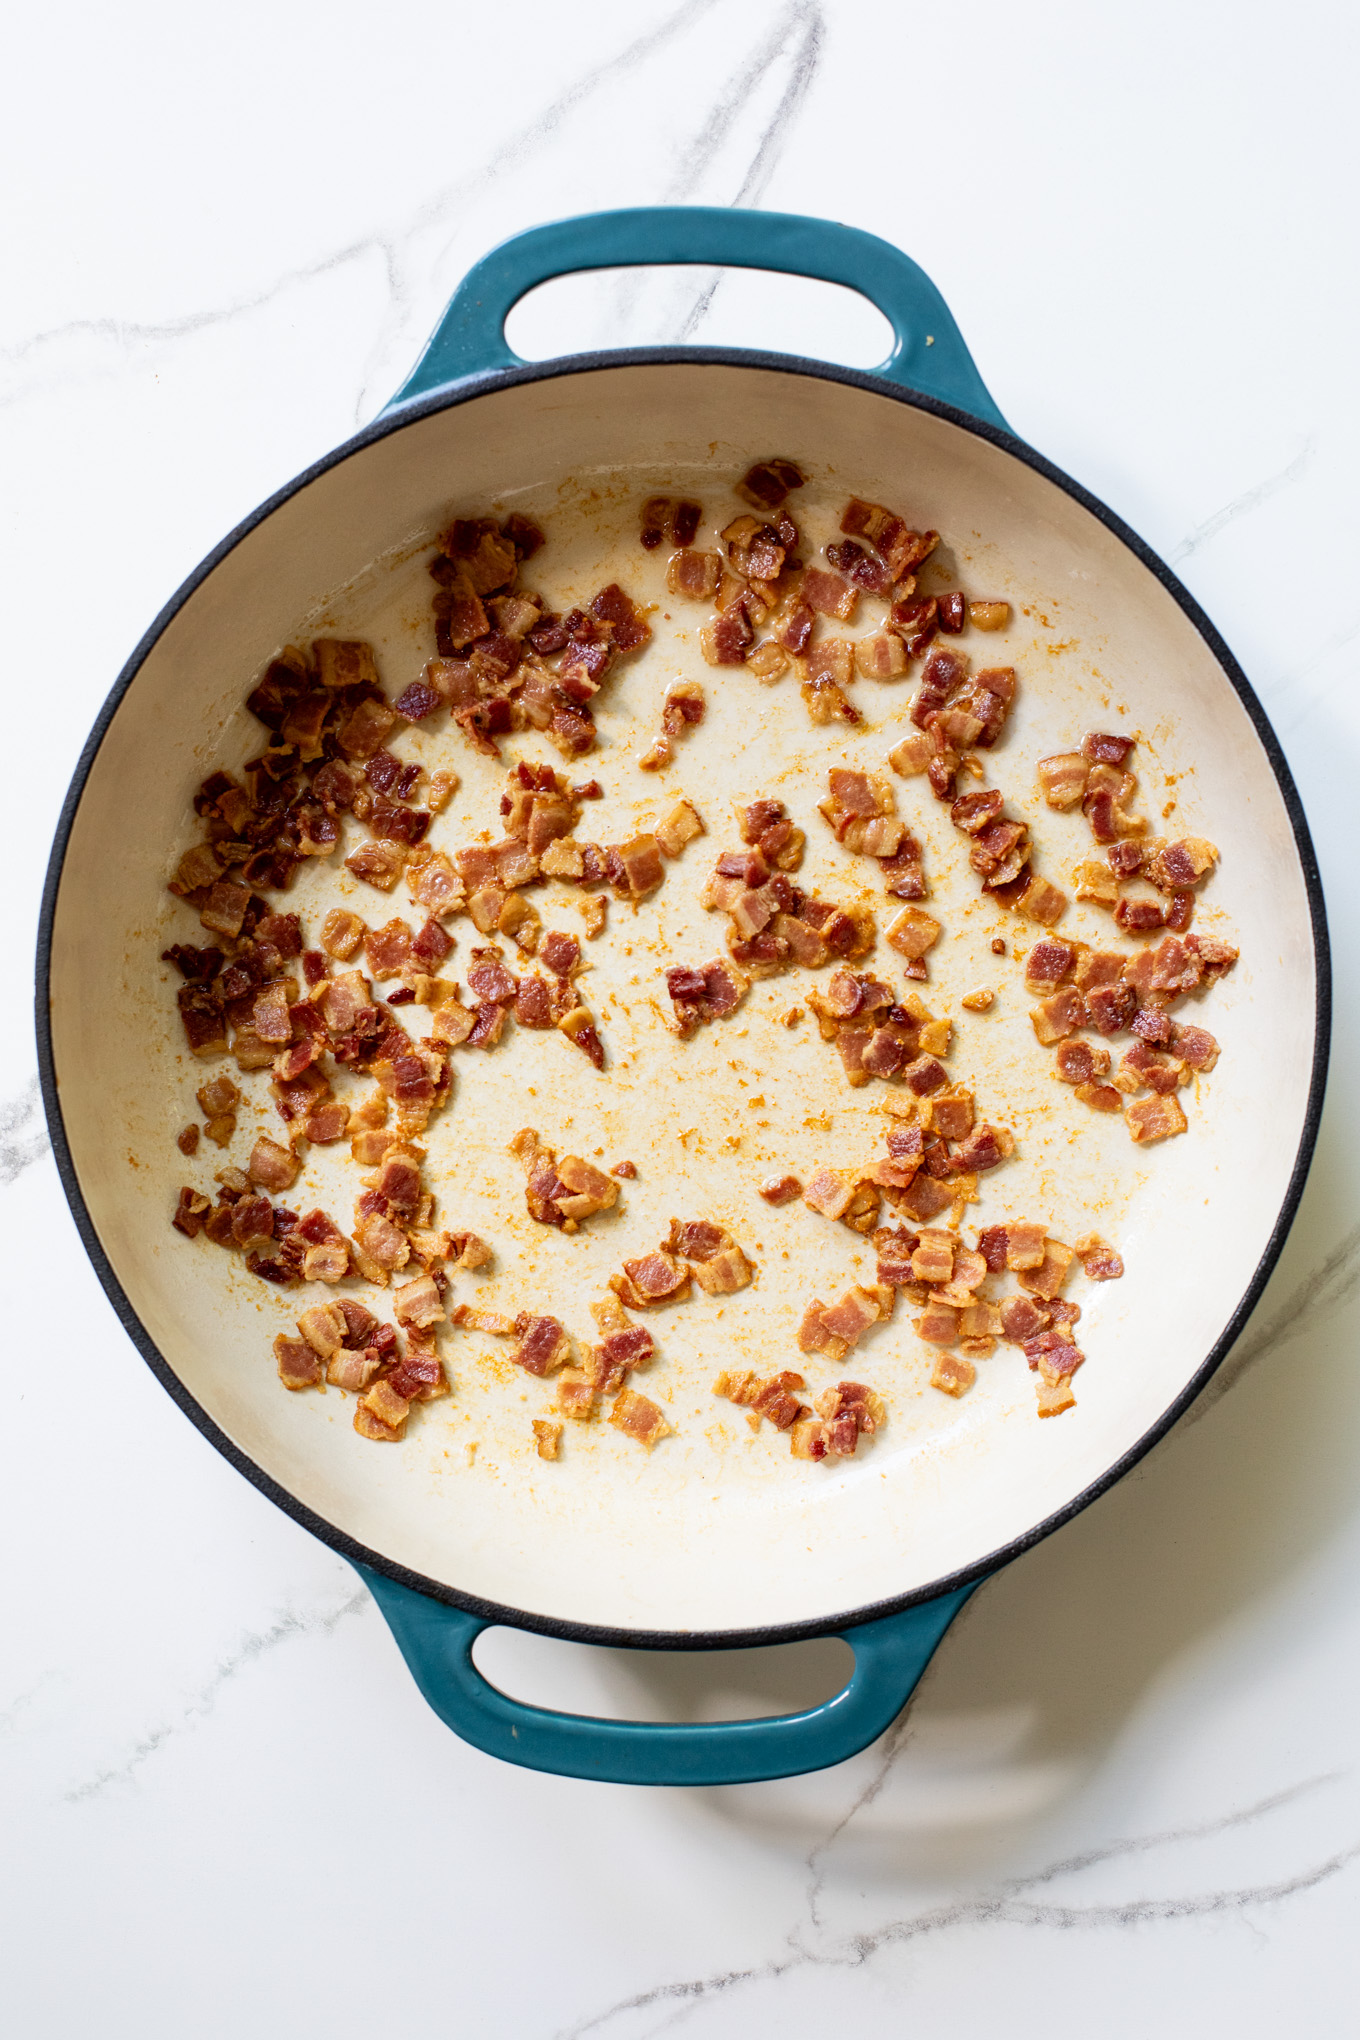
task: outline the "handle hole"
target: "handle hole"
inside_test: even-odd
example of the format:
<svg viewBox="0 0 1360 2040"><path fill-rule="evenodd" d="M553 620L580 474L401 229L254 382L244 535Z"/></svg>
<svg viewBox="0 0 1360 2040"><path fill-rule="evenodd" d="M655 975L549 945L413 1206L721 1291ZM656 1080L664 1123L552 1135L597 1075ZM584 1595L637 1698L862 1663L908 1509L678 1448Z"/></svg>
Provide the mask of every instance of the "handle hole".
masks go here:
<svg viewBox="0 0 1360 2040"><path fill-rule="evenodd" d="M527 294L513 309L505 325L509 345L527 361L600 349L684 343L766 349L863 369L875 368L890 356L894 334L886 317L858 292L841 285L770 272L682 265L661 265L645 268L602 270L551 279Z"/></svg>
<svg viewBox="0 0 1360 2040"><path fill-rule="evenodd" d="M675 1724L766 1718L816 1706L844 1688L854 1670L853 1652L840 1638L824 1638L771 1647L709 1652L652 1652L584 1645L495 1626L477 1636L472 1657L481 1675L509 1698L528 1704L605 1719L641 1720Z"/></svg>

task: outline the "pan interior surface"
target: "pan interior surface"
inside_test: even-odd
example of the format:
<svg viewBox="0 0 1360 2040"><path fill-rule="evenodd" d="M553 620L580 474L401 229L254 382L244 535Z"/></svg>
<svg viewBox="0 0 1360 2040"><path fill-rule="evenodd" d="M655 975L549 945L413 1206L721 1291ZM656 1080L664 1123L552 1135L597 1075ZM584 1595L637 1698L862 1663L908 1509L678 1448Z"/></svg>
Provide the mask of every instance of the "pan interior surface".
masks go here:
<svg viewBox="0 0 1360 2040"><path fill-rule="evenodd" d="M242 1455L318 1521L436 1585L545 1620L628 1630L711 1633L810 1622L922 1590L1006 1547L1070 1505L1154 1428L1205 1362L1251 1283L1284 1204L1309 1112L1318 977L1307 889L1288 809L1254 724L1211 650L1158 578L1097 517L1047 477L949 420L862 388L767 367L711 363L619 365L509 385L414 419L323 471L246 532L172 615L127 687L93 762L69 837L52 931L51 1030L62 1115L79 1190L117 1281L168 1368ZM675 1431L649 1455L606 1425L570 1426L559 1463L535 1458L529 1418L552 1415L552 1389L511 1369L493 1339L455 1332L442 1343L454 1395L421 1411L399 1447L357 1439L347 1397L285 1394L275 1378L271 1342L320 1291L273 1292L227 1254L171 1231L175 1192L278 1128L260 1078L229 1155L183 1161L173 1143L206 1072L183 1047L163 947L198 930L163 886L196 832L191 796L209 770L238 767L260 744L243 699L271 655L310 634L370 637L391 699L433 655L429 540L452 516L518 511L539 517L550 541L522 578L562 608L614 578L653 610L654 644L611 676L597 704L600 749L571 772L606 786L580 833L618 841L686 793L708 827L635 911L615 904L581 985L609 1046L603 1074L560 1038L513 1033L490 1055L457 1055L455 1095L426 1143L443 1224L472 1227L497 1249L490 1276L454 1278L458 1299L555 1313L581 1338L607 1274L663 1237L672 1216L721 1219L758 1266L752 1289L650 1314L660 1358L635 1385L661 1404ZM931 1357L903 1305L840 1367L798 1354L795 1332L804 1301L874 1277L872 1245L796 1204L772 1211L756 1193L765 1175L866 1161L882 1149L882 1086L851 1091L810 1016L784 1024L812 986L806 972L758 983L739 1014L680 1045L662 1025L664 962L721 955L724 923L697 902L717 850L736 845L733 803L773 794L809 836L802 885L891 914L868 861L845 856L815 810L831 762L879 767L907 725L913 681L856 683L859 727L811 726L790 675L773 687L702 662L697 631L708 611L666 597L664 559L637 546L637 507L652 493L694 496L710 530L738 512L731 485L754 457L790 456L810 478L794 512L818 545L851 492L938 529L958 586L1014 605L1005 636L958 640L977 665L1014 664L1020 692L987 774L1035 834L1037 870L1069 890L1072 865L1093 853L1082 815L1053 815L1036 795L1035 761L1104 726L1137 733L1141 804L1155 829L1208 836L1222 854L1195 925L1241 946L1239 966L1182 1016L1215 1032L1222 1060L1185 1095L1189 1133L1147 1152L1058 1083L1032 1032L1018 957L1038 931L983 898L959 837L921 778L896 781L899 813L923 842L941 939L922 996L956 1024L949 1070L1020 1143L965 1215L967 1227L1026 1215L1068 1243L1095 1229L1123 1252L1123 1281L1068 1286L1082 1310L1077 1408L1041 1423L1024 1355L1003 1344L958 1402L929 1387ZM712 1376L731 1367L801 1368L814 1391L849 1375L886 1396L890 1423L870 1448L833 1467L792 1461L785 1440L711 1395ZM528 1123L560 1151L638 1165L615 1210L570 1239L531 1222L507 1140ZM495 801L514 757L560 763L535 731L507 740L503 764L475 756L445 719L397 747L463 779L430 839L445 850L499 830ZM709 715L659 781L636 770L677 676L704 682ZM305 918L342 899L373 925L412 909L314 864L279 903ZM350 1229L356 1170L317 1148L296 1191ZM1127 948L1096 909L1072 905L1060 932ZM546 925L581 931L571 894L535 894ZM461 918L448 974L464 974L476 936ZM961 996L985 983L998 993L990 1013L963 1010ZM899 982L898 959L881 943L871 967Z"/></svg>

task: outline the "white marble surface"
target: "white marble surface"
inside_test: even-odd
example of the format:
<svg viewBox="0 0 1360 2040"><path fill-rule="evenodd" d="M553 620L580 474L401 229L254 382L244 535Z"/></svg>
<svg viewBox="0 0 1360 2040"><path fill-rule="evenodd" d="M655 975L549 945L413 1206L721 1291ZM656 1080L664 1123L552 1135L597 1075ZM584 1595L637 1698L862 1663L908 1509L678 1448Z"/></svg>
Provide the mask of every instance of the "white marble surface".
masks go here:
<svg viewBox="0 0 1360 2040"><path fill-rule="evenodd" d="M80 1253L39 1124L26 981L46 846L88 721L145 624L206 549L257 500L380 408L469 260L519 225L608 203L698 199L828 213L900 240L936 277L1014 427L1104 497L1181 569L1266 700L1299 780L1330 887L1342 1016L1354 1005L1356 914L1345 875L1355 836L1357 340L1352 19L1336 6L1155 0L1135 13L1042 1L874 10L842 0L496 9L248 1L225 14L133 0L123 9L30 10L8 28L0 372L8 660L11 995L1 1006L0 1204L8 1322L0 1697L6 2029L19 2036L448 2033L520 2036L817 2033L1057 2036L1354 2031L1360 1847L1360 1393L1354 1368L1357 1086L1343 1045L1302 1217L1256 1319L1203 1403L1123 1486L980 1592L892 1733L840 1770L782 1784L702 1793L587 1786L508 1769L458 1743L426 1709L355 1575L234 1475L172 1406L123 1335ZM875 322L814 292L691 278L578 287L519 315L526 349L680 335L873 359ZM826 1690L839 1646L696 1666L503 1636L485 1656L523 1694L603 1711L720 1713Z"/></svg>

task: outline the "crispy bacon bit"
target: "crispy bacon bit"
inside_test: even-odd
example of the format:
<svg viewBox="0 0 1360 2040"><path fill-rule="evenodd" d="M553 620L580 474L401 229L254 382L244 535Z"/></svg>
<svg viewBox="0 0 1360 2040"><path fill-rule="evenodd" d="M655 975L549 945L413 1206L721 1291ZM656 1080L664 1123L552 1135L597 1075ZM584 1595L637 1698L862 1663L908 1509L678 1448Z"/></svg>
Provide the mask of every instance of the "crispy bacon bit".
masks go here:
<svg viewBox="0 0 1360 2040"><path fill-rule="evenodd" d="M619 1392L610 1410L609 1422L630 1437L650 1449L660 1439L671 1432L673 1428L666 1420L662 1410L647 1398L625 1388Z"/></svg>
<svg viewBox="0 0 1360 2040"><path fill-rule="evenodd" d="M848 1457L854 1454L860 1436L871 1436L884 1426L886 1419L886 1406L881 1397L865 1385L846 1381L827 1389L818 1398L816 1408L823 1422L826 1457Z"/></svg>
<svg viewBox="0 0 1360 2040"><path fill-rule="evenodd" d="M624 1304L633 1309L648 1309L684 1300L691 1290L691 1269L662 1247L653 1252L625 1263L622 1273L609 1277L609 1286Z"/></svg>
<svg viewBox="0 0 1360 2040"><path fill-rule="evenodd" d="M838 1301L828 1306L815 1297L806 1308L798 1333L798 1343L801 1351L821 1351L835 1363L855 1346L872 1325L891 1316L896 1294L891 1287L880 1285L873 1288L856 1287L846 1291Z"/></svg>
<svg viewBox="0 0 1360 2040"><path fill-rule="evenodd" d="M177 1206L171 1221L174 1227L191 1239L197 1237L211 1208L209 1199L187 1186L179 1190Z"/></svg>
<svg viewBox="0 0 1360 2040"><path fill-rule="evenodd" d="M554 1461L558 1458L563 1430L562 1422L543 1419L532 1419L531 1426L535 1441L537 1456L542 1460Z"/></svg>
<svg viewBox="0 0 1360 2040"><path fill-rule="evenodd" d="M532 1374L543 1377L566 1364L571 1359L571 1343L561 1323L554 1317L525 1315L518 1322L519 1339L508 1355L510 1360Z"/></svg>
<svg viewBox="0 0 1360 2040"><path fill-rule="evenodd" d="M397 1393L389 1378L379 1378L355 1405L354 1428L359 1434L376 1442L396 1442L403 1437L411 1402Z"/></svg>
<svg viewBox="0 0 1360 2040"><path fill-rule="evenodd" d="M969 1359L941 1350L935 1354L931 1376L931 1386L955 1398L961 1397L974 1385L976 1378L976 1368Z"/></svg>
<svg viewBox="0 0 1360 2040"><path fill-rule="evenodd" d="M294 1153L262 1135L257 1139L247 1165L247 1173L251 1181L263 1188L276 1193L290 1188L299 1174L301 1163Z"/></svg>
<svg viewBox="0 0 1360 2040"><path fill-rule="evenodd" d="M910 961L924 956L939 938L942 926L933 917L916 907L907 905L894 917L885 930L885 941Z"/></svg>
<svg viewBox="0 0 1360 2040"><path fill-rule="evenodd" d="M1131 1138L1137 1145L1149 1145L1185 1132L1189 1123L1174 1093L1131 1103L1125 1107L1124 1116Z"/></svg>
<svg viewBox="0 0 1360 2040"><path fill-rule="evenodd" d="M377 839L361 845L345 859L346 868L357 878L381 891L391 891L401 876L409 851L407 844L389 839Z"/></svg>
<svg viewBox="0 0 1360 2040"><path fill-rule="evenodd" d="M444 1279L427 1271L393 1291L393 1307L398 1323L406 1329L424 1330L446 1318L440 1284Z"/></svg>
<svg viewBox="0 0 1360 2040"><path fill-rule="evenodd" d="M1077 1241L1076 1252L1089 1279L1099 1281L1119 1279L1124 1274L1124 1263L1118 1252L1096 1234L1091 1232Z"/></svg>
<svg viewBox="0 0 1360 2040"><path fill-rule="evenodd" d="M1078 751L1054 755L1040 759L1037 770L1047 806L1059 811L1066 811L1079 803L1085 792L1090 762Z"/></svg>
<svg viewBox="0 0 1360 2040"><path fill-rule="evenodd" d="M666 973L667 988L673 1005L675 1030L684 1038L691 1034L702 1024L727 1017L739 1007L749 990L751 980L731 963L719 959L697 966L671 966Z"/></svg>
<svg viewBox="0 0 1360 2040"><path fill-rule="evenodd" d="M759 1186L759 1195L769 1204L778 1206L792 1201L803 1194L803 1186L797 1177L790 1175L780 1177L772 1176L763 1180Z"/></svg>
<svg viewBox="0 0 1360 2040"><path fill-rule="evenodd" d="M1160 848L1147 864L1147 876L1158 889L1170 893L1193 889L1212 873L1218 859L1218 850L1205 838L1189 837L1167 844Z"/></svg>
<svg viewBox="0 0 1360 2040"><path fill-rule="evenodd" d="M772 457L751 466L736 487L736 494L759 510L769 512L781 505L790 492L803 486L805 478L799 468L787 459Z"/></svg>
<svg viewBox="0 0 1360 2040"><path fill-rule="evenodd" d="M1085 1040L1065 1040L1058 1049L1056 1059L1057 1072L1061 1081L1071 1085L1083 1085L1107 1074L1110 1068L1111 1058L1109 1050Z"/></svg>
<svg viewBox="0 0 1360 2040"><path fill-rule="evenodd" d="M1116 735L1092 732L1083 739L1082 755L1090 764L1098 763L1122 768L1129 753L1134 747L1134 739Z"/></svg>
<svg viewBox="0 0 1360 2040"><path fill-rule="evenodd" d="M1076 1257L1073 1249L1058 1241L1046 1238L1043 1244L1043 1255L1039 1264L1020 1270L1019 1279L1023 1289L1044 1299L1051 1299L1057 1296Z"/></svg>
<svg viewBox="0 0 1360 2040"><path fill-rule="evenodd" d="M324 1372L322 1362L313 1347L304 1340L292 1339L284 1335L278 1335L273 1343L279 1377L285 1387L294 1391L320 1385Z"/></svg>
<svg viewBox="0 0 1360 2040"><path fill-rule="evenodd" d="M795 1392L806 1387L805 1378L797 1372L783 1371L765 1379L748 1370L740 1372L723 1371L713 1382L713 1392L751 1411L756 1428L762 1420L770 1422L778 1432L787 1432L800 1420L811 1414Z"/></svg>

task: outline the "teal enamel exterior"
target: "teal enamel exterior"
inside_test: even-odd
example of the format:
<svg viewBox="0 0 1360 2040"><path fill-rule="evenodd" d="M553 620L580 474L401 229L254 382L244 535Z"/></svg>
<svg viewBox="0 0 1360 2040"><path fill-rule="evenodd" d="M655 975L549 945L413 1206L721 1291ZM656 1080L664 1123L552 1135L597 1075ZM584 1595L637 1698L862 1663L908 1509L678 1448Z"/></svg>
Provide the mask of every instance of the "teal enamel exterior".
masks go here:
<svg viewBox="0 0 1360 2040"><path fill-rule="evenodd" d="M974 1586L890 1616L839 1632L855 1654L855 1671L848 1685L821 1705L793 1715L713 1724L664 1724L610 1720L553 1711L514 1701L486 1682L472 1661L472 1646L488 1621L436 1601L365 1567L358 1567L388 1623L418 1687L436 1714L464 1740L489 1754L528 1768L596 1781L643 1785L706 1786L752 1782L806 1773L838 1763L857 1753L888 1727L916 1686L945 1631Z"/></svg>
<svg viewBox="0 0 1360 2040"><path fill-rule="evenodd" d="M471 1745L512 1763L559 1775L638 1785L708 1786L760 1781L814 1771L849 1759L885 1730L915 1690L949 1624L979 1582L884 1618L835 1631L855 1653L855 1671L847 1687L819 1706L794 1715L714 1724L654 1724L565 1714L516 1702L486 1682L472 1661L473 1644L489 1621L410 1589L365 1566L355 1565L375 1597L422 1695L444 1723ZM894 331L893 351L876 376L949 404L1005 431L1006 426L938 289L914 261L891 244L857 229L804 216L704 207L599 212L530 229L489 252L463 279L419 361L387 410L451 384L525 366L505 341L504 320L526 292L558 275L605 268L666 264L733 266L799 275L848 286L881 310Z"/></svg>
<svg viewBox="0 0 1360 2040"><path fill-rule="evenodd" d="M653 207L602 212L551 223L525 231L495 248L467 273L394 405L476 374L525 366L505 340L504 321L517 302L533 288L557 276L595 269L670 264L741 267L820 279L856 290L883 312L894 332L893 352L874 374L942 401L1008 430L939 291L920 267L894 245L859 229L804 216L713 207Z"/></svg>

